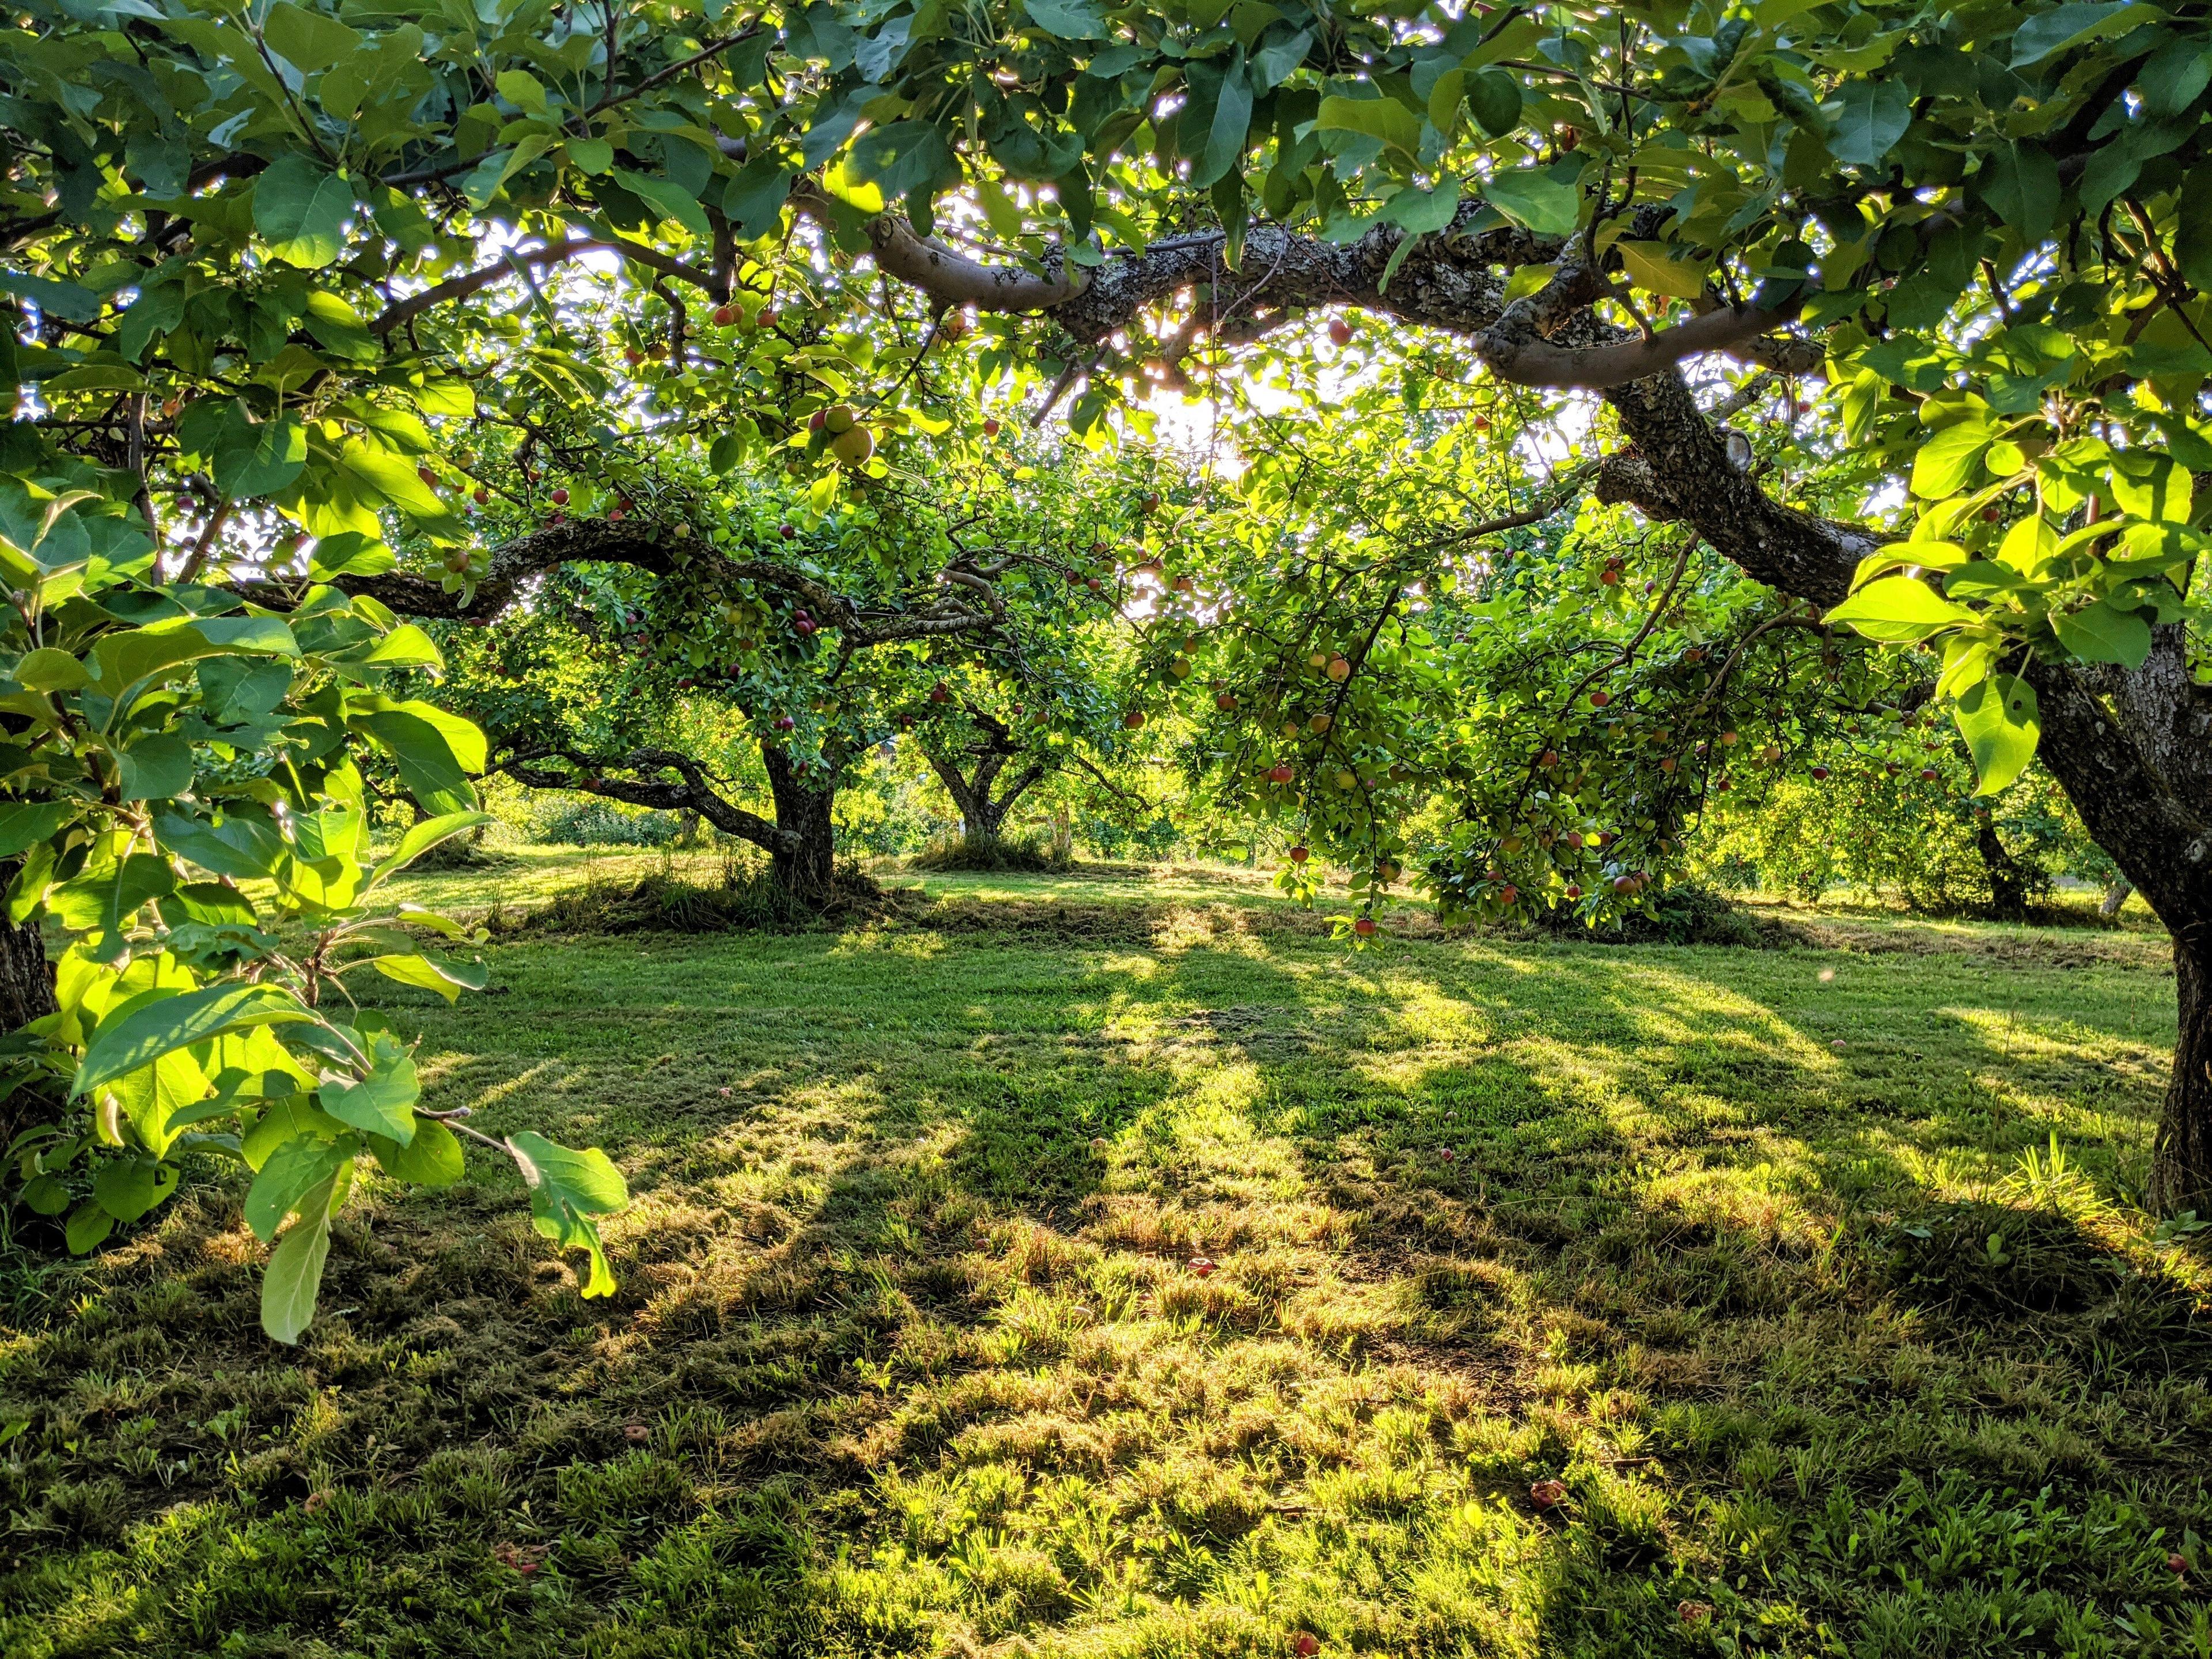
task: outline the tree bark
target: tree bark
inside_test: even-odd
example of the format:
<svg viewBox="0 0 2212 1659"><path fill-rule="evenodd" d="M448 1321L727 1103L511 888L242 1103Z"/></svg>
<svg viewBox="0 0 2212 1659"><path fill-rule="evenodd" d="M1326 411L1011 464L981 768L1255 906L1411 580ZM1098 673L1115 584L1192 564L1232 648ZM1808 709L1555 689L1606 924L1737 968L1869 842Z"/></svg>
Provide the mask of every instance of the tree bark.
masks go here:
<svg viewBox="0 0 2212 1659"><path fill-rule="evenodd" d="M835 863L831 812L836 793L834 779L823 788L814 775L800 776L782 749L764 741L761 750L775 808L775 827L784 834L771 852L772 879L795 898L817 906L827 900L833 886Z"/></svg>
<svg viewBox="0 0 2212 1659"><path fill-rule="evenodd" d="M1989 914L1996 920L2012 921L2026 921L2027 914L2027 881L2026 872L2002 843L1992 823L1984 821L1978 828L1976 847L1984 862L1990 888Z"/></svg>
<svg viewBox="0 0 2212 1659"><path fill-rule="evenodd" d="M2134 890L2132 884L2124 877L2115 880L2107 889L2099 906L2099 915L2108 920L2118 916Z"/></svg>
<svg viewBox="0 0 2212 1659"><path fill-rule="evenodd" d="M56 1012L53 969L46 957L42 934L35 922L13 927L0 921L0 1030L14 1031L33 1020Z"/></svg>

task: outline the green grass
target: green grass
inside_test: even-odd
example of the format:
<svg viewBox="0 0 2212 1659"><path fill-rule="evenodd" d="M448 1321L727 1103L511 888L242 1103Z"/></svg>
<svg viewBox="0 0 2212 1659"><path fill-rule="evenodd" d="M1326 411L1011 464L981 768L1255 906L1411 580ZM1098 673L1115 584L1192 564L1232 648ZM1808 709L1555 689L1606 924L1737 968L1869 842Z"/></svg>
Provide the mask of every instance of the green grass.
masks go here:
<svg viewBox="0 0 2212 1659"><path fill-rule="evenodd" d="M637 1195L610 1230L623 1290L587 1304L491 1164L442 1194L380 1194L340 1230L320 1321L298 1352L272 1350L254 1328L258 1256L231 1189L215 1185L95 1262L23 1275L0 1346L0 1419L28 1424L0 1453L0 1653L177 1655L1288 1655L1307 1631L1328 1654L2212 1655L2207 1273L2125 1202L2142 1178L2172 1030L2172 979L2154 937L1800 917L1808 946L1753 951L1425 937L1356 955L1268 902L1244 875L1173 871L1154 879L933 877L945 904L848 933L522 939L493 946L494 990L452 1008L395 987L384 1003L420 1031L434 1103L607 1146ZM420 878L407 896L462 905L574 878L573 860ZM1553 1477L1567 1499L1539 1512L1530 1484Z"/></svg>

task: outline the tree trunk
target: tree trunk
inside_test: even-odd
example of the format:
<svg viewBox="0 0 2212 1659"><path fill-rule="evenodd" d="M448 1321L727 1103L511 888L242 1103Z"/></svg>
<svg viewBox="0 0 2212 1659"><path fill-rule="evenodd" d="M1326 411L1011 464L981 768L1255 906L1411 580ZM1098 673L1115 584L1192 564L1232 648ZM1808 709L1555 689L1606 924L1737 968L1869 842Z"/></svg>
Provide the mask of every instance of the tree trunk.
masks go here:
<svg viewBox="0 0 2212 1659"><path fill-rule="evenodd" d="M2191 1209L2203 1216L2212 1206L2212 1001L2207 995L2212 989L2212 966L2200 949L2176 933L2174 945L2179 1027L2174 1060L2154 1145L2148 1200L2153 1209L2167 1215Z"/></svg>
<svg viewBox="0 0 2212 1659"><path fill-rule="evenodd" d="M42 936L36 921L18 927L0 922L0 1030L11 1031L56 1011L53 970L47 959ZM0 871L0 885L3 885L8 872Z"/></svg>
<svg viewBox="0 0 2212 1659"><path fill-rule="evenodd" d="M834 849L831 814L836 792L834 780L825 787L816 787L817 775L798 776L788 757L779 748L765 742L761 748L775 805L776 828L797 837L772 850L772 878L792 896L817 906L830 897L834 875Z"/></svg>
<svg viewBox="0 0 2212 1659"><path fill-rule="evenodd" d="M1984 864L1990 889L1989 913L1996 921L2025 921L2027 913L2027 883L2025 871L2002 842L1992 823L1984 820L1977 834L1977 848Z"/></svg>
<svg viewBox="0 0 2212 1659"><path fill-rule="evenodd" d="M2212 996L2208 996L2208 971L2212 971L2212 694L2193 683L2179 625L2155 629L2153 650L2144 666L2133 672L2075 664L2030 663L2028 676L2037 692L2042 727L2038 755L2066 790L2091 836L2112 858L2172 936L2176 969L2178 1029L2174 1065L2154 1146L2148 1202L2161 1212L2212 1212Z"/></svg>
<svg viewBox="0 0 2212 1659"><path fill-rule="evenodd" d="M2106 890L2099 906L2099 915L2108 920L2118 916L2134 890L2132 884L2124 877L2115 879Z"/></svg>
<svg viewBox="0 0 2212 1659"><path fill-rule="evenodd" d="M53 974L37 923L12 927L0 918L0 1030L13 1032L32 1021L56 1012ZM59 1089L20 1088L0 1105L0 1151L26 1130L56 1121ZM3 889L15 866L0 866L0 887Z"/></svg>

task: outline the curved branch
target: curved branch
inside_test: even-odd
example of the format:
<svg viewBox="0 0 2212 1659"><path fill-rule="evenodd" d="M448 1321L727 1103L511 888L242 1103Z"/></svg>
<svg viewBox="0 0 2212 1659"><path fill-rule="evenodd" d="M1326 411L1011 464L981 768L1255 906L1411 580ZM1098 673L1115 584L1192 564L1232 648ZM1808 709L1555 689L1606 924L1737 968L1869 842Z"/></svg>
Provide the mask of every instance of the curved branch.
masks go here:
<svg viewBox="0 0 2212 1659"><path fill-rule="evenodd" d="M596 758L578 751L549 750L513 757L495 767L530 787L578 790L657 811L695 811L725 833L744 839L773 854L791 852L799 845L800 836L728 800L712 786L708 771L694 758L666 749L641 749L619 757ZM532 763L557 757L586 774L582 782L567 773L546 769ZM635 781L605 776L611 769L644 775ZM675 781L656 775L672 771L678 775Z"/></svg>

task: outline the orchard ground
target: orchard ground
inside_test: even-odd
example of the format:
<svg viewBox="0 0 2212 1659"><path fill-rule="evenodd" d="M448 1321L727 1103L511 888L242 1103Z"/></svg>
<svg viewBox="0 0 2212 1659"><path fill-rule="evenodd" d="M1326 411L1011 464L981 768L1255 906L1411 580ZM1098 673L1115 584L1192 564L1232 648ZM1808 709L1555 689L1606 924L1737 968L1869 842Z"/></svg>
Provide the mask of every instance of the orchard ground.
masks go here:
<svg viewBox="0 0 2212 1659"><path fill-rule="evenodd" d="M447 1192L378 1196L340 1226L320 1319L299 1352L272 1348L255 1327L258 1259L233 1187L210 1186L88 1267L11 1253L0 1356L0 1654L57 1655L1297 1654L1634 1654L2212 1655L2212 1346L2203 1243L2135 1209L2174 1031L2166 943L2148 930L2025 929L1801 912L1771 949L1613 946L1435 931L1355 953L1242 872L935 878L889 921L789 934L504 936L489 948L494 988L453 1006L380 981L369 994L422 1037L431 1104L609 1148L636 1196L610 1229L621 1292L586 1303L489 1161ZM404 897L513 908L661 860L528 854L489 869L416 877Z"/></svg>

